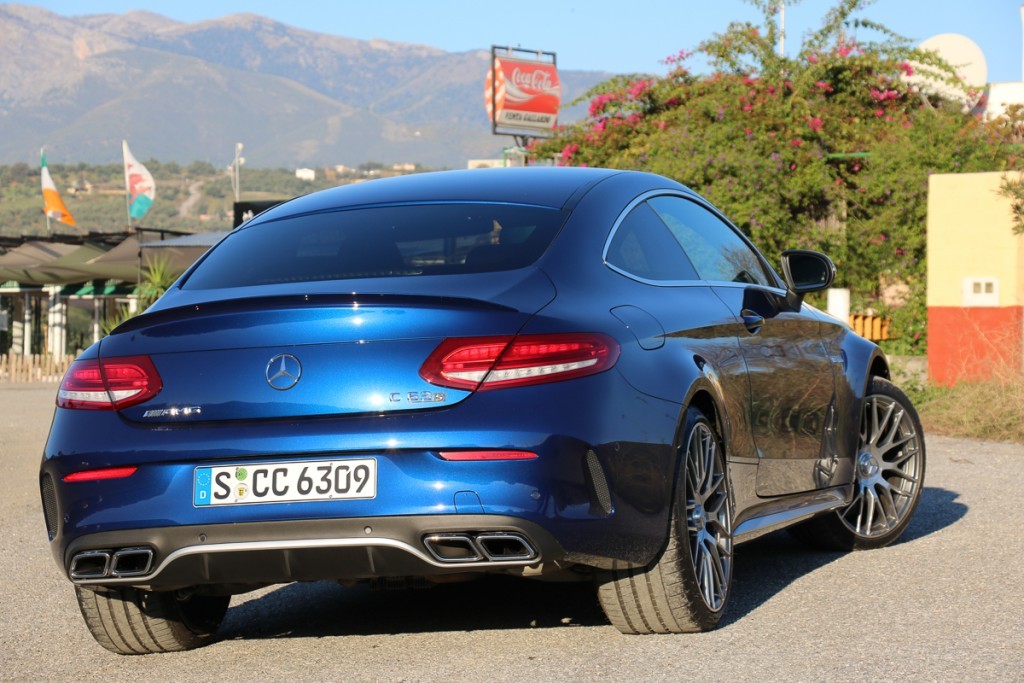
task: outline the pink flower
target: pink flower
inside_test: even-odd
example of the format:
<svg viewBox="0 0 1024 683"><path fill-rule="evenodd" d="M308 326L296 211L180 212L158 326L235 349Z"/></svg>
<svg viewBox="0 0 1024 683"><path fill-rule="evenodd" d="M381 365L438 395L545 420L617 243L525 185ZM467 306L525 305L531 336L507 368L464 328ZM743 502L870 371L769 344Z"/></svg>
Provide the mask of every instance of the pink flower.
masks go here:
<svg viewBox="0 0 1024 683"><path fill-rule="evenodd" d="M859 164L855 164L853 167L853 171L856 172L858 172L859 171L861 167Z"/></svg>
<svg viewBox="0 0 1024 683"><path fill-rule="evenodd" d="M870 88L870 96L875 100L881 102L898 99L900 97L900 93L895 90L879 90L875 88Z"/></svg>
<svg viewBox="0 0 1024 683"><path fill-rule="evenodd" d="M856 47L856 43L850 42L840 42L836 49L836 53L840 57L844 58L848 56L853 52Z"/></svg>
<svg viewBox="0 0 1024 683"><path fill-rule="evenodd" d="M823 123L821 118L817 117L809 117L808 124L812 131L817 133L821 131Z"/></svg>
<svg viewBox="0 0 1024 683"><path fill-rule="evenodd" d="M803 144L803 140L798 138L790 141L790 146L793 147L801 147Z"/></svg>
<svg viewBox="0 0 1024 683"><path fill-rule="evenodd" d="M658 121L657 124L659 130L665 130L666 126L666 122L664 121Z"/></svg>
<svg viewBox="0 0 1024 683"><path fill-rule="evenodd" d="M880 117L884 116L885 112L883 109L878 109L873 112L876 117Z"/></svg>
<svg viewBox="0 0 1024 683"><path fill-rule="evenodd" d="M907 77L914 76L915 71L912 65L908 62L904 61L899 66L899 67Z"/></svg>
<svg viewBox="0 0 1024 683"><path fill-rule="evenodd" d="M591 101L589 111L589 116L594 117L604 112L608 104L618 99L616 95L611 93L606 93L595 96Z"/></svg>
<svg viewBox="0 0 1024 683"><path fill-rule="evenodd" d="M567 144L561 152L561 156L564 161L569 161L574 153L578 151L579 145L575 143Z"/></svg>
<svg viewBox="0 0 1024 683"><path fill-rule="evenodd" d="M825 81L819 81L815 83L815 86L825 92L833 92L833 88Z"/></svg>
<svg viewBox="0 0 1024 683"><path fill-rule="evenodd" d="M668 65L676 64L686 60L690 57L690 53L684 49L685 50L680 50L677 54L666 57L662 62Z"/></svg>
<svg viewBox="0 0 1024 683"><path fill-rule="evenodd" d="M819 56L815 53L810 53L806 55L807 61L812 64L817 64L820 60Z"/></svg>
<svg viewBox="0 0 1024 683"><path fill-rule="evenodd" d="M638 99L646 93L650 88L653 82L649 79L644 79L633 82L629 87L628 90L629 95L634 99Z"/></svg>
<svg viewBox="0 0 1024 683"><path fill-rule="evenodd" d="M750 103L746 103L742 108L743 111L747 112L752 111L753 107Z"/></svg>
<svg viewBox="0 0 1024 683"><path fill-rule="evenodd" d="M745 86L751 86L757 84L757 79L753 78L748 75L745 75L742 81Z"/></svg>

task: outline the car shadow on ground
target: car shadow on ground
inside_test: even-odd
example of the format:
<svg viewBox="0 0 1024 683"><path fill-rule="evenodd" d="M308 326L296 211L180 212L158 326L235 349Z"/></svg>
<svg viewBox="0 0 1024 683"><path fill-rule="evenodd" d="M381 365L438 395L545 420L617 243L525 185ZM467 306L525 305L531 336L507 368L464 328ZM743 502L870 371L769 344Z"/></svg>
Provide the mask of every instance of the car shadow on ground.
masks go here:
<svg viewBox="0 0 1024 683"><path fill-rule="evenodd" d="M219 633L224 640L437 632L599 626L607 624L591 583L550 583L503 576L486 576L474 582L433 586L425 589L373 590L364 585L348 588L332 582L291 584L231 607ZM734 623L762 605L794 581L843 557L846 553L812 550L786 532L777 532L737 548L733 593L723 625ZM899 543L909 543L953 525L967 513L967 506L957 501L958 494L942 488L925 488L916 515Z"/></svg>
<svg viewBox="0 0 1024 683"><path fill-rule="evenodd" d="M801 577L844 557L848 553L813 549L787 532L782 530L741 546L737 548L731 602L721 625L732 623L739 620L769 600L778 592ZM952 525L965 516L969 508L956 500L960 494L943 488L925 487L917 510L910 524L895 545L909 543L937 532Z"/></svg>

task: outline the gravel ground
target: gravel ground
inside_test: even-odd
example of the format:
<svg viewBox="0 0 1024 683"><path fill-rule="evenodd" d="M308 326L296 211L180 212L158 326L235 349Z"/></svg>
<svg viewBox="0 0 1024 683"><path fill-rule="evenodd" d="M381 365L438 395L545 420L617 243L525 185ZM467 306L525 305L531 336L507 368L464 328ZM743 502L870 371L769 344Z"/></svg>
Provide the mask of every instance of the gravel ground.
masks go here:
<svg viewBox="0 0 1024 683"><path fill-rule="evenodd" d="M55 384L0 387L0 519L4 542L0 565L8 587L0 606L0 679L5 680L362 680L408 681L637 680L763 681L768 680L1024 680L1024 507L1020 504L1024 467L1024 445L929 437L927 484L919 511L901 542L884 550L847 554L810 551L780 532L738 548L732 602L721 629L703 635L624 637L605 622L589 585L493 580L421 590L378 592L328 583L294 584L234 598L221 632L222 639L202 651L125 658L108 653L93 642L80 617L70 584L60 576L47 547L37 485L38 462L52 414Z"/></svg>

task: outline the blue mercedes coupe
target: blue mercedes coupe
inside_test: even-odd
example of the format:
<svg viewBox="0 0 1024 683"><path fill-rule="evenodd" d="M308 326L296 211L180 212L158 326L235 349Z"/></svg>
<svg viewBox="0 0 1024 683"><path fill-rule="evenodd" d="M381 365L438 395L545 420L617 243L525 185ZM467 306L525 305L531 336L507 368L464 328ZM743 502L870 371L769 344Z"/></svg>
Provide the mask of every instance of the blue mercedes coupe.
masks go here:
<svg viewBox="0 0 1024 683"><path fill-rule="evenodd" d="M783 253L780 275L736 227L699 195L670 179L645 173L583 168L525 168L429 173L338 187L280 204L233 231L178 279L157 303L84 352L64 376L39 476L45 521L55 562L74 586L86 625L101 646L121 654L191 649L213 640L233 594L292 581L439 581L491 572L537 579L592 580L609 621L623 633L680 633L715 628L730 598L735 545L787 526L812 544L847 550L886 546L904 532L921 497L925 464L924 438L915 409L889 378L888 362L877 346L802 300L833 282L835 267L822 253L798 250Z"/></svg>

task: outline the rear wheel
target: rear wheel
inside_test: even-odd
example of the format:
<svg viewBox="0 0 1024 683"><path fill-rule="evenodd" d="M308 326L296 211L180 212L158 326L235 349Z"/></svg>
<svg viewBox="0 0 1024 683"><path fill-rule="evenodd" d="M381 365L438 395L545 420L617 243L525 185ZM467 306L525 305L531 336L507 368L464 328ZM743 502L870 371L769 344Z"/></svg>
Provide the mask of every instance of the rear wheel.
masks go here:
<svg viewBox="0 0 1024 683"><path fill-rule="evenodd" d="M879 377L873 377L863 405L858 449L855 462L856 476L853 499L849 506L834 513L813 519L794 530L798 536L817 546L840 550L872 549L887 546L896 540L907 527L918 504L923 490L925 467L925 447L922 428L915 410L908 397L892 383Z"/></svg>
<svg viewBox="0 0 1024 683"><path fill-rule="evenodd" d="M732 510L729 492L729 483L720 442L707 418L695 408L689 408L681 449L681 459L676 487L676 496L667 542L659 557L648 566L637 568L615 568L598 576L598 597L611 623L623 633L632 634L696 632L710 630L718 624L729 598L732 575Z"/></svg>
<svg viewBox="0 0 1024 683"><path fill-rule="evenodd" d="M115 653L129 655L188 650L200 647L210 642L224 617L231 597L190 595L179 592L152 592L130 587L107 587L92 589L75 586L78 602L86 624L96 641L103 647Z"/></svg>

